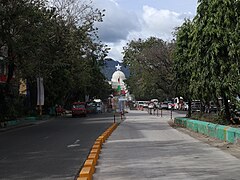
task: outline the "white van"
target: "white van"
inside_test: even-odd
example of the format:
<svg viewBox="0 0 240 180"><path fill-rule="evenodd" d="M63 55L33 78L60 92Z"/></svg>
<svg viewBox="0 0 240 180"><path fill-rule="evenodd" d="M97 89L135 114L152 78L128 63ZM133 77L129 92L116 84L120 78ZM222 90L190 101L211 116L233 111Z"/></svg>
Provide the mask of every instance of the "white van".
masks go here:
<svg viewBox="0 0 240 180"><path fill-rule="evenodd" d="M103 104L101 99L95 99L93 100L96 104L96 112L99 113L103 113L104 109L103 111Z"/></svg>
<svg viewBox="0 0 240 180"><path fill-rule="evenodd" d="M150 103L151 102L154 103L155 107L160 108L159 102L158 99L151 99Z"/></svg>

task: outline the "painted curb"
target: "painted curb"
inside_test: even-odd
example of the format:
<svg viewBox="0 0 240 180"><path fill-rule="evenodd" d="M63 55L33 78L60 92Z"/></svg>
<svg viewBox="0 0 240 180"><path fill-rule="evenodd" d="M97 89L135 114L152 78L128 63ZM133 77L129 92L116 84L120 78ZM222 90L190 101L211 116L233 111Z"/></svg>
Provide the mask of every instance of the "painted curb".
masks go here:
<svg viewBox="0 0 240 180"><path fill-rule="evenodd" d="M51 117L48 115L42 115L42 117L36 116L27 116L19 119L15 119L7 121L1 121L0 124L0 129L3 128L1 129L6 128L10 128L16 126L16 127L19 126L24 126L25 124L28 125L30 123L34 123L38 121L39 120L45 119L49 119Z"/></svg>
<svg viewBox="0 0 240 180"><path fill-rule="evenodd" d="M238 128L232 128L232 127L215 124L208 122L201 121L187 118L177 117L174 119L174 123L179 126L184 127L193 131L199 133L206 135L210 137L213 137L218 139L224 141L235 144L240 144L240 129Z"/></svg>
<svg viewBox="0 0 240 180"><path fill-rule="evenodd" d="M99 157L100 151L101 153L102 144L106 141L113 131L117 128L118 124L117 123L113 123L108 129L97 138L91 150L89 155L88 156L87 160L85 161L83 166L81 170L80 169L79 178L78 176L77 180L92 180L92 177L95 171L95 167L97 163Z"/></svg>

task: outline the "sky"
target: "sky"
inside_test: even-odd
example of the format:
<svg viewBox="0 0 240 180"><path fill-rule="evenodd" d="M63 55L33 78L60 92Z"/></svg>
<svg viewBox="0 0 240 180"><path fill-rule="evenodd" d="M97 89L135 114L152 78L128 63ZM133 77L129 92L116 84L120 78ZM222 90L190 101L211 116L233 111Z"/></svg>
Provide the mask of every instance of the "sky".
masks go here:
<svg viewBox="0 0 240 180"><path fill-rule="evenodd" d="M169 41L174 38L172 34L175 28L181 26L185 18L192 19L196 14L197 0L93 0L93 4L96 8L101 9L105 9L103 22L95 24L99 30L99 37L102 42L112 49L109 51L108 58L112 58L116 61L122 62L123 56L123 48L126 44L132 40L142 39L146 39L152 36L162 39L165 41Z"/></svg>

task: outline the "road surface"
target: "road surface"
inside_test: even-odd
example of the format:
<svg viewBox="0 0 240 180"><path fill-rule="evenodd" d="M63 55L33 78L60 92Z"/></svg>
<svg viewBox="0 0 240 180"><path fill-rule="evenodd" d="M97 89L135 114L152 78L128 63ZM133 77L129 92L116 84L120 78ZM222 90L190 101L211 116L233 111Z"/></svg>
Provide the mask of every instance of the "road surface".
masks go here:
<svg viewBox="0 0 240 180"><path fill-rule="evenodd" d="M223 151L218 148L211 146L169 126L168 122L170 119L170 111L164 111L163 117L151 115L144 111L130 111L126 116L126 120L117 128L103 146L93 179L94 180L130 180L134 179L143 180L151 179L158 180L207 180L211 179L224 180L236 180L240 179L240 160L230 154ZM173 111L173 117L178 116L184 116L184 114L178 114Z"/></svg>
<svg viewBox="0 0 240 180"><path fill-rule="evenodd" d="M62 180L69 179L73 180L78 173L88 154L96 138L106 130L113 122L113 114L101 114L99 115L91 115L85 118L59 117L37 125L20 128L0 133L0 179L9 180L25 180L29 179L33 180L44 179L49 180L53 179Z"/></svg>

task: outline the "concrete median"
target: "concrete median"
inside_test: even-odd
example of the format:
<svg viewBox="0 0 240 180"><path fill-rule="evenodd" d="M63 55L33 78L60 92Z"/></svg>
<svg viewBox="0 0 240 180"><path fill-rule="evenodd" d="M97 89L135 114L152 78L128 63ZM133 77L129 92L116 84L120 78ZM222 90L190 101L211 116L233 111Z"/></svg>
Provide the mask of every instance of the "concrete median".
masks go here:
<svg viewBox="0 0 240 180"><path fill-rule="evenodd" d="M101 149L102 145L116 128L118 124L116 123L113 124L113 125L109 127L106 131L97 138L91 150L89 155L88 155L87 159L84 164L79 174L79 178L78 176L77 180L83 180L85 179L88 180L92 180L92 177L95 171L95 167L97 164L97 163Z"/></svg>

